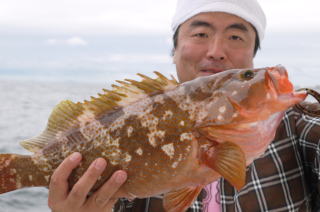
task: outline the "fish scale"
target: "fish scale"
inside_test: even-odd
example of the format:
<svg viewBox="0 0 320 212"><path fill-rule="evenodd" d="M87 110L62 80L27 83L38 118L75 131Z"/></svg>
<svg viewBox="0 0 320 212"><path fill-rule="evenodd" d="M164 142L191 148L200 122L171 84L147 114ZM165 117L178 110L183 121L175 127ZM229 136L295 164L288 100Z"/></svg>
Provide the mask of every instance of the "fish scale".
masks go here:
<svg viewBox="0 0 320 212"><path fill-rule="evenodd" d="M184 211L191 204L203 187L222 176L240 191L245 182L245 167L262 154L274 137L276 129L286 109L303 100L306 96L306 92L294 92L284 68L279 66L259 69L234 69L210 76L202 77L180 84L174 78L168 79L157 71L155 79L138 74L143 79L139 82L134 80L117 81L120 85L112 85L112 90L103 89L104 93L83 102L76 103L66 100L56 106L49 118L47 127L39 136L23 141L20 145L35 154L29 156L6 154L0 154L0 194L25 187L38 186L48 186L53 172L65 158L74 152L80 152L83 157L80 165L74 170L69 178L70 188L76 183L95 159L101 157L107 160L108 166L91 190L95 191L117 170L125 170L128 175L127 180L120 189L122 196L130 199L147 197L164 193L164 208L168 211Z"/></svg>

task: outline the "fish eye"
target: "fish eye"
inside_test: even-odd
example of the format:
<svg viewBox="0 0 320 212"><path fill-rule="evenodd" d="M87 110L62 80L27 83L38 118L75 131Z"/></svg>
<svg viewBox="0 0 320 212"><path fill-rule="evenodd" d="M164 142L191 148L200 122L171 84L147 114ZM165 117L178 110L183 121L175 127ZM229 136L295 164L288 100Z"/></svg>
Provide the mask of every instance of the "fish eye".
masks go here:
<svg viewBox="0 0 320 212"><path fill-rule="evenodd" d="M245 71L245 72L241 74L241 78L247 80L249 80L253 78L254 76L254 72L252 70L249 70Z"/></svg>

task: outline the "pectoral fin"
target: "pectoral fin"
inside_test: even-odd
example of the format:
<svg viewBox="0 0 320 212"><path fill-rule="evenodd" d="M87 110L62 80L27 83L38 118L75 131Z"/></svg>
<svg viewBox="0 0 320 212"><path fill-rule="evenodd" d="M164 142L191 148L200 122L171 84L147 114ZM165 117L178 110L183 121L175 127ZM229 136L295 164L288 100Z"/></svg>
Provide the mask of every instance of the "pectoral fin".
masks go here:
<svg viewBox="0 0 320 212"><path fill-rule="evenodd" d="M202 186L199 186L195 187L189 187L174 191L172 191L164 195L164 197L163 201L164 207L167 212L182 212L186 210L193 202L197 197L201 191L203 187Z"/></svg>
<svg viewBox="0 0 320 212"><path fill-rule="evenodd" d="M241 148L237 145L233 143L229 142L225 142L211 148L205 153L204 158L204 163L213 169L220 174L231 184L238 190L239 190L244 186L245 182L246 167L245 166L246 162L244 153Z"/></svg>

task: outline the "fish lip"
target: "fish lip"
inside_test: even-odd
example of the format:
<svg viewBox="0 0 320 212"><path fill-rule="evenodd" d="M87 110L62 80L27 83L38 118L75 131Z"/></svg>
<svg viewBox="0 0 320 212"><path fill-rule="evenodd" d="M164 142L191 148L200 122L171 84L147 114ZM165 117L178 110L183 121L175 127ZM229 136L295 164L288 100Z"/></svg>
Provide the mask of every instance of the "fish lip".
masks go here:
<svg viewBox="0 0 320 212"><path fill-rule="evenodd" d="M308 94L306 93L308 92L300 91L294 91L291 93L280 94L279 97L283 102L289 102L290 99L293 103L293 104L297 104L305 100Z"/></svg>
<svg viewBox="0 0 320 212"><path fill-rule="evenodd" d="M269 85L271 90L278 95L285 94L291 94L294 90L292 83L289 81L288 76L287 70L282 66L278 65L279 66L268 68L266 71L266 77Z"/></svg>

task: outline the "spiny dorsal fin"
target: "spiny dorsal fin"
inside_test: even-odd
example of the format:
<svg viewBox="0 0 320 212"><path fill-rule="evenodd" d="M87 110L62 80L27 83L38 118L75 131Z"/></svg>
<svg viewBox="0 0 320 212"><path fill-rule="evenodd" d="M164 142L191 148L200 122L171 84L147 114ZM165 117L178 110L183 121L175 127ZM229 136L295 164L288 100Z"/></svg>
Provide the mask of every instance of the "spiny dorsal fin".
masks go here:
<svg viewBox="0 0 320 212"><path fill-rule="evenodd" d="M83 106L91 111L97 116L119 107L124 106L143 98L147 96L151 96L158 93L163 91L168 90L175 88L178 84L177 80L171 75L172 79L167 78L159 72L156 71L154 72L157 76L157 78L153 79L142 74L136 74L142 78L141 82L129 79L125 79L124 81L115 81L120 85L112 85L113 90L109 90L105 89L103 94L98 94L99 97L91 97L91 101L85 101Z"/></svg>
<svg viewBox="0 0 320 212"><path fill-rule="evenodd" d="M21 145L26 149L32 152L36 152L42 149L56 138L65 134L71 129L79 127L79 122L84 121L90 121L91 118L115 109L122 106L135 102L149 95L149 96L161 91L169 90L174 88L179 84L174 78L170 79L167 78L158 72L154 72L157 76L157 78L153 79L141 74L137 74L143 78L141 82L128 79L124 81L116 81L121 85L112 85L113 90L103 89L104 93L102 94L98 94L98 97L91 97L91 101L84 101L84 103L74 103L68 100L63 101L54 108L50 116L47 127L39 136L21 142Z"/></svg>
<svg viewBox="0 0 320 212"><path fill-rule="evenodd" d="M79 115L83 113L83 108L81 103L75 103L69 100L66 100L59 103L53 110L50 116L48 121L47 128L38 136L21 142L20 144L26 149L32 152L36 152L41 149L54 140L58 133L66 132L70 129L76 127L79 123L77 119Z"/></svg>

